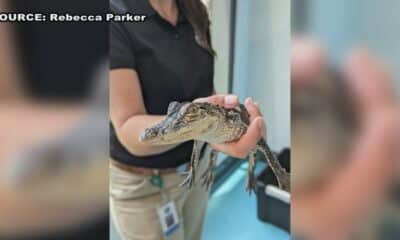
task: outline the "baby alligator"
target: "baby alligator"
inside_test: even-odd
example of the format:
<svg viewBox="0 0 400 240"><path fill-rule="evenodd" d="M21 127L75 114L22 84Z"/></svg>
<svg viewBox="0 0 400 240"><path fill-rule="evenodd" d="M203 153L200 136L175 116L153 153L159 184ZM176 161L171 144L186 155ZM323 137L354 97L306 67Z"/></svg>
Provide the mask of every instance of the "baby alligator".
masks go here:
<svg viewBox="0 0 400 240"><path fill-rule="evenodd" d="M195 140L189 170L187 176L182 185L192 187L196 176L196 169L200 160L200 153L204 142L211 143L220 143L231 142L237 140L246 132L250 122L249 113L243 105L233 109L226 109L221 106L215 105L208 103L195 103L187 102L183 103L173 102L169 105L166 118L161 122L145 130L140 137L140 141L153 145L175 144L191 140ZM264 138L258 141L256 148L249 154L249 160L247 184L246 190L250 192L255 189L256 183L255 175L256 155L257 150L261 151L265 156L270 167L277 178L278 186L285 191L290 191L290 175L280 164L271 151ZM202 174L201 178L204 185L209 188L213 181L214 177L213 171L216 163L217 152L212 149L210 163L206 171Z"/></svg>

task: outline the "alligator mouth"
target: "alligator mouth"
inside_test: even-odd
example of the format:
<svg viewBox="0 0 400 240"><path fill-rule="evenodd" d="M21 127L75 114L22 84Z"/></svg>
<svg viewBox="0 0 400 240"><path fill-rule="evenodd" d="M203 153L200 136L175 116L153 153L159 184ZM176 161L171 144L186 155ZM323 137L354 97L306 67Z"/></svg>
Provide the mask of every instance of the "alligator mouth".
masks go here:
<svg viewBox="0 0 400 240"><path fill-rule="evenodd" d="M180 132L176 135L179 136L184 136L193 132L193 130L187 130L185 131Z"/></svg>
<svg viewBox="0 0 400 240"><path fill-rule="evenodd" d="M184 130L186 131L176 132L171 132L164 135L160 136L156 139L154 139L155 142L158 141L169 144L179 143L185 141L191 140L191 138L193 130Z"/></svg>
<svg viewBox="0 0 400 240"><path fill-rule="evenodd" d="M193 140L193 130L184 130L186 131L176 132L172 132L164 135L153 137L155 138L150 138L145 141L147 143L157 145L157 144L161 145L170 144L174 144L183 142Z"/></svg>
<svg viewBox="0 0 400 240"><path fill-rule="evenodd" d="M192 127L194 128L179 129L175 129L165 132L159 132L156 134L152 134L144 132L139 136L139 141L145 143L149 144L158 145L172 144L193 140L193 136L197 134L195 133L201 134L208 129L210 128L208 127L207 129L203 129L203 127Z"/></svg>

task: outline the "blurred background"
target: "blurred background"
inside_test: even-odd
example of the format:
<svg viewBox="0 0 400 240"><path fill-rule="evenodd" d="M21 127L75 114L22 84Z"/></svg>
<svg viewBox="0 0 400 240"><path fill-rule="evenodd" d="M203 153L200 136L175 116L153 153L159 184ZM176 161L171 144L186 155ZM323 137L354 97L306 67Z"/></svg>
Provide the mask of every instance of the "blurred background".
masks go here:
<svg viewBox="0 0 400 240"><path fill-rule="evenodd" d="M292 15L291 22L293 42L292 49L292 143L293 150L292 165L292 190L294 189L292 196L292 230L299 236L307 236L312 239L398 239L400 235L400 199L399 195L400 177L398 142L400 134L399 123L400 70L398 66L400 59L400 44L398 40L400 36L399 20L400 1L390 0L382 2L369 0L340 1L306 0L292 1ZM360 124L366 116L359 116L360 108L354 104L355 94L345 82L351 81L351 74L346 74L355 64L361 67L359 85L359 90L369 97L369 106L377 115L386 116L391 126L392 133L382 140L379 148L371 151L376 160L368 160L368 156L359 160L360 164L357 168L348 154L367 141L380 143L378 137L369 139ZM343 176L350 172L349 166L353 166L352 173L354 177L345 183ZM384 124L376 124L374 131L387 131ZM363 55L358 54L358 64L354 57L356 49L362 49ZM312 70L307 73L301 72L298 68L305 66ZM332 197L328 192L344 194ZM298 62L310 61L309 66ZM386 115L385 109L393 115ZM378 105L386 100L386 105ZM364 149L367 156L369 149Z"/></svg>
<svg viewBox="0 0 400 240"><path fill-rule="evenodd" d="M0 239L108 239L108 181L107 177L108 163L108 68L107 60L108 42L108 27L106 23L0 23L0 30L0 129ZM85 1L56 1L46 0L30 1L16 0L10 1L0 0L0 12L59 12L100 14L108 11L108 1L89 0Z"/></svg>

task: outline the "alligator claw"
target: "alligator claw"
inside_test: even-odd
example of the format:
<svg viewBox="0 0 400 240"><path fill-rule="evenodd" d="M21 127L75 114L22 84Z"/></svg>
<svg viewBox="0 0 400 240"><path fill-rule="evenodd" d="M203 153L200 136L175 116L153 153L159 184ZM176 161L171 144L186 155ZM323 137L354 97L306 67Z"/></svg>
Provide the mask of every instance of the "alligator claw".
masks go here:
<svg viewBox="0 0 400 240"><path fill-rule="evenodd" d="M194 171L192 170L190 171L188 171L181 174L181 175L185 177L185 178L181 184L178 186L182 187L185 187L192 188L194 184L194 177L195 179Z"/></svg>
<svg viewBox="0 0 400 240"><path fill-rule="evenodd" d="M207 169L202 175L201 177L202 181L202 185L205 186L206 190L208 190L212 184L214 180L214 174L213 169Z"/></svg>
<svg viewBox="0 0 400 240"><path fill-rule="evenodd" d="M255 194L256 184L256 180L254 175L253 174L249 174L247 178L247 181L246 190L249 194L250 196L253 191Z"/></svg>

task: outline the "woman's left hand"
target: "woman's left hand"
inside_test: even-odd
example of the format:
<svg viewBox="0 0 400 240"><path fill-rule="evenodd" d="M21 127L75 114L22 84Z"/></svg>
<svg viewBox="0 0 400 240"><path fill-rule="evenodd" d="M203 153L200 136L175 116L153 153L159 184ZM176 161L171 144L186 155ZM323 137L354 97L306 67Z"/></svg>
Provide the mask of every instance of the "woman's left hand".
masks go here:
<svg viewBox="0 0 400 240"><path fill-rule="evenodd" d="M239 158L244 158L255 148L257 143L261 137L265 137L266 133L266 129L263 117L259 109L258 104L254 103L251 98L247 98L245 102L245 106L250 115L250 124L247 131L239 140L232 142L220 144L211 144L211 147L218 151L222 152L234 157ZM194 102L209 102L209 103L223 106L226 108L234 108L239 105L239 101L237 96L233 95L214 95L209 97L196 99Z"/></svg>

